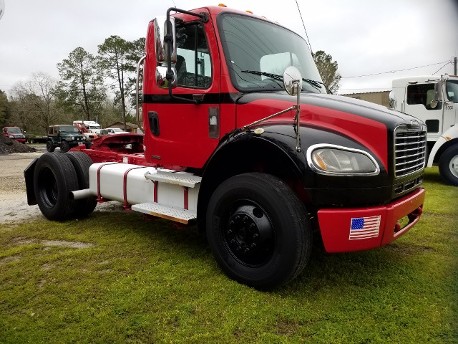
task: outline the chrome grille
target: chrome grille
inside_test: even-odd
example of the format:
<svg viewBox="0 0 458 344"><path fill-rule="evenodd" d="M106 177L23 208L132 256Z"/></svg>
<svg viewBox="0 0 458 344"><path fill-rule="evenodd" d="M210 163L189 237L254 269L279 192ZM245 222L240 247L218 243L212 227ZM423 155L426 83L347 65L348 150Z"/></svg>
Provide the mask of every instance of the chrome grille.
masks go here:
<svg viewBox="0 0 458 344"><path fill-rule="evenodd" d="M395 144L394 148L395 168L395 177L402 177L413 173L424 168L426 156L426 131L417 129L409 129L406 127L402 126L395 129Z"/></svg>

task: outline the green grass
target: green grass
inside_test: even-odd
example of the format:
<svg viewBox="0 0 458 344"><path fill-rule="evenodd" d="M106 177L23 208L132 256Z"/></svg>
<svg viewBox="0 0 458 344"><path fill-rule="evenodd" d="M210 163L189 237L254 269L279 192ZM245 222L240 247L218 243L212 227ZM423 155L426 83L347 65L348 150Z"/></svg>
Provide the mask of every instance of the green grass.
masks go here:
<svg viewBox="0 0 458 344"><path fill-rule="evenodd" d="M437 174L437 169L428 169L425 178L427 197L423 218L417 226L397 241L381 249L358 253L329 255L316 251L307 269L298 279L278 290L271 292L260 292L230 280L218 269L204 240L194 228L181 228L162 220L147 221L139 213L96 213L88 220L57 223L41 220L0 228L0 343L239 343L454 343L458 342L457 320L458 316L458 188L443 185ZM77 248L75 243L91 244Z"/></svg>

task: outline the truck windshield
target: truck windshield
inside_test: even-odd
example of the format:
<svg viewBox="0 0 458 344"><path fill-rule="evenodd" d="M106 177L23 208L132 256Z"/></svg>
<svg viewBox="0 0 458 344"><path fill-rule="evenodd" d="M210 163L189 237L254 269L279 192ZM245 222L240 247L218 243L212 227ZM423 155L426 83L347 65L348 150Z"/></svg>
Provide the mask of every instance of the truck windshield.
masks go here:
<svg viewBox="0 0 458 344"><path fill-rule="evenodd" d="M227 65L229 69L234 86L241 91L277 91L283 88L282 76L285 69L289 66L294 66L298 68L303 78L303 92L326 93L320 76L306 42L298 35L287 29L272 23L243 15L224 13L218 19L218 24L225 53Z"/></svg>
<svg viewBox="0 0 458 344"><path fill-rule="evenodd" d="M59 128L61 132L79 133L77 132L79 132L77 128L70 125L66 126L62 126Z"/></svg>
<svg viewBox="0 0 458 344"><path fill-rule="evenodd" d="M11 128L7 128L7 132L13 134L20 134L22 133L20 129L17 127L9 127Z"/></svg>
<svg viewBox="0 0 458 344"><path fill-rule="evenodd" d="M454 102L454 103L458 103L458 80L448 80L446 83L446 88L447 96L448 100Z"/></svg>

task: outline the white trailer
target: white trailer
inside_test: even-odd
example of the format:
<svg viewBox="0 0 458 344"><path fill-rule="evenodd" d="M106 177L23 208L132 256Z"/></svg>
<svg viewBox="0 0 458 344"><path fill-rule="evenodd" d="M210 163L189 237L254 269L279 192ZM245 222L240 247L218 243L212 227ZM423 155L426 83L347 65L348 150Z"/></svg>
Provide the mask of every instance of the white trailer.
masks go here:
<svg viewBox="0 0 458 344"><path fill-rule="evenodd" d="M392 90L390 94L390 106L394 109L414 116L427 124L427 146L428 150L427 167L431 167L434 164L438 164L440 173L444 180L450 184L458 186L458 125L458 77L446 75L438 76L419 76L397 79L392 81Z"/></svg>

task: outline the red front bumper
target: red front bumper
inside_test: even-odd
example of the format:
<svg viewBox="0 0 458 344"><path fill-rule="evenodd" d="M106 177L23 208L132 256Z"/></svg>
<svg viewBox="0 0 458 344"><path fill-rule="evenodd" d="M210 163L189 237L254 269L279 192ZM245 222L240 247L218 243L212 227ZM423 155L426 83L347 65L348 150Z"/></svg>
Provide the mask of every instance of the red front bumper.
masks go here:
<svg viewBox="0 0 458 344"><path fill-rule="evenodd" d="M346 252L371 249L382 246L393 241L406 232L417 223L421 214L425 196L425 189L418 189L418 190L394 202L384 206L370 207L366 208L336 209L323 209L318 211L318 218L319 226L325 249L328 253L342 252ZM399 221L405 217L409 217L407 223L402 229Z"/></svg>

